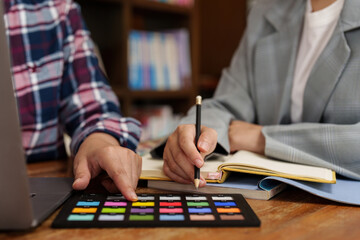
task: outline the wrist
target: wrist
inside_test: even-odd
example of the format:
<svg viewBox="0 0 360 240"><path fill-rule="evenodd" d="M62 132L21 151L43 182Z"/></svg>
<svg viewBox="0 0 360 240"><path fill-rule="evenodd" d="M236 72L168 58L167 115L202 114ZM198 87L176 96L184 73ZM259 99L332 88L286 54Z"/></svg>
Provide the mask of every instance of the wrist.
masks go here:
<svg viewBox="0 0 360 240"><path fill-rule="evenodd" d="M87 136L81 144L77 153L77 154L81 152L84 153L90 152L96 149L101 148L108 146L118 146L120 145L117 139L111 135L106 133L100 132L94 132Z"/></svg>
<svg viewBox="0 0 360 240"><path fill-rule="evenodd" d="M93 132L95 133L91 133L88 137L85 138L84 142L87 141L93 141L101 145L105 143L107 145L111 145L118 146L120 145L118 140L114 137L111 135L107 133L101 132Z"/></svg>
<svg viewBox="0 0 360 240"><path fill-rule="evenodd" d="M257 127L256 132L256 137L257 135L255 142L256 142L255 146L256 146L255 152L264 155L265 153L265 138L262 132L262 129L263 127L259 125L255 126Z"/></svg>
<svg viewBox="0 0 360 240"><path fill-rule="evenodd" d="M241 150L244 150L260 154L264 154L265 150L265 138L263 134L262 135L262 130L263 126L245 122L241 121L235 121L230 125L229 132L229 137L230 151L233 152Z"/></svg>

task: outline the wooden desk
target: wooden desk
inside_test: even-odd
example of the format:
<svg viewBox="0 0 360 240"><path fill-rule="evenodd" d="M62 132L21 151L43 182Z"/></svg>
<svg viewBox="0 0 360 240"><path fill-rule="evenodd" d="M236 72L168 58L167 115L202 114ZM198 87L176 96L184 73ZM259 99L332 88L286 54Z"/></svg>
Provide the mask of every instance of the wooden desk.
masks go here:
<svg viewBox="0 0 360 240"><path fill-rule="evenodd" d="M55 213L40 226L32 231L19 233L11 232L4 232L0 233L0 239L49 239L53 240L58 239L66 240L75 239L148 239L189 239L193 240L198 239L286 239L360 239L360 208L339 204L319 198L298 189L291 188L269 201L256 200L248 199L248 202L261 220L261 227L255 228L141 228L107 229L53 229L49 227L59 211ZM43 163L29 164L28 171L31 176L68 176L66 161L53 161ZM161 192L156 190L144 188L138 188L137 193L150 193Z"/></svg>

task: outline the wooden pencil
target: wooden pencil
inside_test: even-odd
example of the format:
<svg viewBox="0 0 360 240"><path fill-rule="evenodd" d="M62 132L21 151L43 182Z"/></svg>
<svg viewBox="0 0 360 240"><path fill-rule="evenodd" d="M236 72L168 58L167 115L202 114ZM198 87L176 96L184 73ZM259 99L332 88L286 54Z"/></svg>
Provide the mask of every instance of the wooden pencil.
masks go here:
<svg viewBox="0 0 360 240"><path fill-rule="evenodd" d="M196 129L195 143L197 150L198 148L197 146L201 131L201 110L202 98L201 96L197 96L196 99L196 125L195 123ZM196 189L198 189L200 181L200 170L195 164L194 167L194 184Z"/></svg>

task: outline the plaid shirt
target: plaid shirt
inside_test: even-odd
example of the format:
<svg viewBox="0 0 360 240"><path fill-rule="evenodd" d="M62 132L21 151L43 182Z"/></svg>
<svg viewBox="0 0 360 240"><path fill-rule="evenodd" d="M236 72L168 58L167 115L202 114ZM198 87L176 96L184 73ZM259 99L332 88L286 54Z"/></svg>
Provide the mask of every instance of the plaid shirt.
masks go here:
<svg viewBox="0 0 360 240"><path fill-rule="evenodd" d="M97 59L94 54L93 47L88 31L82 19L78 5L69 0L5 0L5 23L10 44L10 49L12 57L12 72L20 116L23 144L28 162L50 159L66 158L63 137L64 132L72 136L71 150L74 155L85 137L94 132L105 132L117 138L122 146L135 150L140 136L140 127L139 122L131 118L122 118L119 108L119 104L98 64Z"/></svg>

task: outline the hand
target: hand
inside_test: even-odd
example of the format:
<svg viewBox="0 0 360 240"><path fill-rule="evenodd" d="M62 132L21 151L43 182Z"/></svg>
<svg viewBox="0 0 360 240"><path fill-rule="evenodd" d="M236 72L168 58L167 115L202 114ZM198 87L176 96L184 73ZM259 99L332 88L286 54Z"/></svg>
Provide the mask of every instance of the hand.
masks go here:
<svg viewBox="0 0 360 240"><path fill-rule="evenodd" d="M240 150L245 150L264 155L265 147L265 139L261 131L262 130L262 126L241 121L232 121L229 127L228 134L229 137L230 151L233 152Z"/></svg>
<svg viewBox="0 0 360 240"><path fill-rule="evenodd" d="M102 184L109 192L115 192L120 191L128 200L133 201L138 200L135 191L141 172L141 168L142 162L141 157L129 149L120 146L117 140L109 134L103 133L93 133L87 137L81 145L78 152L75 157L74 162L74 170L75 180L72 187L76 190L83 190L88 186L90 179L95 177L105 170L110 178L105 178L102 180Z"/></svg>
<svg viewBox="0 0 360 240"><path fill-rule="evenodd" d="M188 184L194 182L194 164L200 169L204 163L204 157L214 151L217 143L217 134L215 130L204 126L201 127L201 134L198 141L198 151L194 143L196 134L195 125L188 124L186 125L180 125L172 134L168 139L165 147L163 156L164 160L163 169L165 174L176 182ZM206 185L205 179L201 176L199 187L202 187Z"/></svg>

